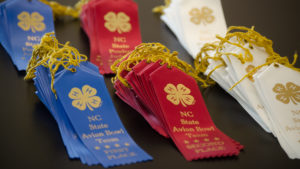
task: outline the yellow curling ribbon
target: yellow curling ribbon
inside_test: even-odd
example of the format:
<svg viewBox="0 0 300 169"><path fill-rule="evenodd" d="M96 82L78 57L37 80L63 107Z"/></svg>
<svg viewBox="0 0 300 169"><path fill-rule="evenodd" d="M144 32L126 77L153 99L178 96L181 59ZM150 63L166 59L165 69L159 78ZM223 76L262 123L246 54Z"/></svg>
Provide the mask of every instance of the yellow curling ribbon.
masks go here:
<svg viewBox="0 0 300 169"><path fill-rule="evenodd" d="M257 72L257 70L265 66L269 65L273 63L278 63L290 68L296 71L300 72L300 68L295 68L294 65L296 62L298 56L295 52L294 59L292 63L290 63L287 57L283 57L281 56L273 50L273 42L269 39L263 36L254 30L254 27L250 28L239 26L231 26L228 30L225 37L216 36L220 40L213 43L206 43L202 48L198 54L194 62L195 67L197 74L205 73L209 65L208 59L218 60L223 63L217 66L213 70L209 72L207 76L206 81L210 81L210 75L217 69L221 67L226 65L221 56L224 55L228 57L230 55L237 57L243 65L246 62L250 62L254 59L252 55L248 48L242 47L248 42L250 49L254 45L259 47L263 47L269 56L264 64L258 66L253 69L241 79L232 86L229 90L231 90L243 80L251 76ZM227 53L221 52L225 48L225 44L229 44L237 47L243 50L245 54L239 54L227 52ZM236 42L229 41L235 39Z"/></svg>
<svg viewBox="0 0 300 169"><path fill-rule="evenodd" d="M201 82L203 87L207 87L208 85L206 81L201 78L202 77L197 76L196 71L192 66L185 62L181 60L177 57L178 53L175 51L171 53L169 49L163 45L159 43L143 43L139 45L132 51L121 58L115 61L113 65L111 67L112 71L117 75L112 79L113 84L116 80L118 80L127 87L130 87L127 81L120 75L124 71L131 71L133 66L136 65L142 61L145 60L149 63L149 62L153 62L160 61L160 64L167 64L169 68L170 67L175 67L183 71L198 81Z"/></svg>
<svg viewBox="0 0 300 169"><path fill-rule="evenodd" d="M70 16L74 18L78 18L79 16L83 5L89 2L89 0L80 0L73 6L75 7L67 6L63 5L57 2L53 1L43 0L39 0L42 2L51 7L53 11L55 17L62 16Z"/></svg>
<svg viewBox="0 0 300 169"><path fill-rule="evenodd" d="M24 79L27 80L31 79L35 77L35 69L39 66L43 66L47 68L49 68L51 76L51 89L56 96L56 90L55 92L54 86L55 74L57 71L61 66L70 71L74 72L76 71L75 66L79 66L80 62L87 61L87 56L80 54L76 48L69 46L69 41L64 44L59 43L57 39L55 38L54 33L46 33L42 38L40 44L33 47L33 51L32 56L27 67L26 72L27 73Z"/></svg>
<svg viewBox="0 0 300 169"><path fill-rule="evenodd" d="M157 13L164 14L164 9L168 8L170 6L171 0L165 0L164 3L165 1L165 5L161 5L153 8L152 11L153 13Z"/></svg>

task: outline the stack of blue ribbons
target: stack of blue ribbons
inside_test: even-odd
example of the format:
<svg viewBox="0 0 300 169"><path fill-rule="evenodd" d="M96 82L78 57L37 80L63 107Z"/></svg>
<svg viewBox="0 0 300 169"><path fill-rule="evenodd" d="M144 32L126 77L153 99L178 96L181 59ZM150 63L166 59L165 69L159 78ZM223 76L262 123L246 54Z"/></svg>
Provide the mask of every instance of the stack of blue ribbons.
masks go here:
<svg viewBox="0 0 300 169"><path fill-rule="evenodd" d="M82 163L90 165L101 164L105 167L115 166L151 160L153 158L139 148L129 135L122 124L115 109L105 84L103 76L99 74L97 67L89 62L81 62L78 67L73 67L77 70L74 72L61 68L56 72L54 86L56 96L51 89L51 76L48 68L41 66L36 68L34 83L37 89L36 94L49 110L57 123L64 143L70 158L80 158Z"/></svg>

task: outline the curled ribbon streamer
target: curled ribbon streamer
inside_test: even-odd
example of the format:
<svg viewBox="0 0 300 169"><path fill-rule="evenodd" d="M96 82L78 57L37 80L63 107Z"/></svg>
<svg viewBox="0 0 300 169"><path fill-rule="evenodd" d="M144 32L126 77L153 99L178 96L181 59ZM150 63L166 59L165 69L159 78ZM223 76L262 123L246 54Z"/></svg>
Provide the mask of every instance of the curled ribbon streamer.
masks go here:
<svg viewBox="0 0 300 169"><path fill-rule="evenodd" d="M171 2L171 0L166 0L164 1L165 5L162 5L154 7L152 10L153 13L157 13L164 14L164 9L168 8L170 6Z"/></svg>
<svg viewBox="0 0 300 169"><path fill-rule="evenodd" d="M194 64L197 74L203 74L207 69L209 65L208 59L210 59L223 62L207 74L206 81L211 81L210 76L215 70L226 65L221 56L224 55L228 57L230 55L237 57L243 65L246 62L250 62L253 60L253 56L248 48L243 47L244 43L249 43L250 50L255 45L259 47L263 47L269 56L264 64L258 66L254 68L250 71L241 79L232 86L229 90L231 90L242 81L246 78L253 76L259 69L265 66L269 65L273 63L278 63L290 68L296 71L300 72L300 68L295 68L294 65L296 62L298 56L296 52L294 55L294 59L292 63L290 63L287 57L283 57L281 56L273 50L273 42L269 39L263 36L254 30L254 27L250 28L245 27L241 26L232 26L228 28L228 29L225 37L215 36L220 40L212 43L207 43L202 47L195 60L194 59ZM232 53L228 52L226 53L222 52L226 44L230 44L237 47L242 49L245 53L244 55L240 54ZM229 41L234 38L237 40L237 43ZM209 54L214 51L214 55Z"/></svg>
<svg viewBox="0 0 300 169"><path fill-rule="evenodd" d="M65 6L57 2L53 1L43 0L39 0L42 2L47 5L49 5L52 9L55 17L60 16L70 16L74 18L78 18L81 12L82 6L85 4L89 2L89 0L79 0L74 6L74 7L69 6Z"/></svg>
<svg viewBox="0 0 300 169"><path fill-rule="evenodd" d="M70 71L74 72L77 70L73 67L79 66L80 62L87 61L87 56L80 54L76 48L69 46L69 41L64 44L59 43L57 39L55 38L54 33L46 33L42 38L40 44L38 45L33 46L33 51L32 56L27 67L26 72L27 73L24 79L27 80L31 79L35 77L35 69L39 66L43 66L47 68L49 68L51 75L51 89L55 95L57 93L56 92L53 85L54 85L55 74L57 71L61 66Z"/></svg>
<svg viewBox="0 0 300 169"><path fill-rule="evenodd" d="M169 49L163 45L159 43L143 43L139 45L134 49L134 50L121 58L115 61L111 68L114 73L116 73L116 75L112 80L113 84L117 79L127 87L130 87L125 78L122 77L121 74L124 70L127 71L131 71L133 66L136 65L143 60L145 60L148 62L153 62L160 61L160 64L166 64L170 67L176 67L194 78L198 81L201 82L203 87L207 87L208 85L206 81L201 78L202 77L197 76L196 71L192 66L185 62L181 60L177 57L178 53L178 52L175 51L171 53Z"/></svg>

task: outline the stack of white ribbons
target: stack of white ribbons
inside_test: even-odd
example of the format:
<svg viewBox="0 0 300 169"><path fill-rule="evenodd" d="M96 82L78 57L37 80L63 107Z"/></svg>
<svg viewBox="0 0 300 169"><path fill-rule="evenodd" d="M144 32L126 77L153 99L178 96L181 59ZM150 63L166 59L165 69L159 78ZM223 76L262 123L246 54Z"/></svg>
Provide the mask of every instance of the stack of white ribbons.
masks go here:
<svg viewBox="0 0 300 169"><path fill-rule="evenodd" d="M168 26L174 33L182 45L189 53L189 54L195 58L197 54L203 45L208 42L212 42L217 40L216 35L224 36L227 29L222 7L220 0L172 0L169 6L163 10L163 14L161 18Z"/></svg>
<svg viewBox="0 0 300 169"><path fill-rule="evenodd" d="M249 43L246 41L237 40L237 37L233 36L218 49L218 56L216 54L217 50L209 50L204 53L204 47L200 54L200 62L209 56L207 60L209 64L204 74L206 75L210 74L212 79L216 81L219 85L236 99L241 105L261 126L265 131L273 133L275 137L277 137L281 146L285 151L291 159L300 158L300 73L300 69L292 68L292 64L286 63L289 67L276 63L269 64L265 66L260 66L265 64L270 55L270 48L273 52L271 41L262 36L260 36L266 40L266 44L270 44L268 48L256 46L255 43ZM227 90L237 83L240 82L231 90ZM218 42L213 45L219 46ZM249 59L251 54L253 59ZM247 78L243 78L248 74ZM261 68L257 69L259 65Z"/></svg>
<svg viewBox="0 0 300 169"><path fill-rule="evenodd" d="M277 136L279 142L282 147L286 152L291 159L300 159L300 73L290 68L277 64L272 64L266 68L261 73L254 75L254 85L257 92L267 113L268 118L269 117L271 125L273 126L272 130L274 135Z"/></svg>

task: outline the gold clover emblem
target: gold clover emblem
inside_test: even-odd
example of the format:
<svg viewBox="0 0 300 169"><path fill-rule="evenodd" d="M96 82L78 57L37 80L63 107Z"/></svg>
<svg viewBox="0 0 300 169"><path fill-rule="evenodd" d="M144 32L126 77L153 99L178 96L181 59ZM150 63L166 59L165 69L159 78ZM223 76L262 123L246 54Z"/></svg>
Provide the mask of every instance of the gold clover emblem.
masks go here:
<svg viewBox="0 0 300 169"><path fill-rule="evenodd" d="M282 84L278 83L273 87L273 91L276 93L279 93L276 95L276 99L279 101L280 101L285 104L289 104L290 101L297 105L297 101L299 104L300 100L300 86L297 85L291 82L286 83L286 86L285 86Z"/></svg>
<svg viewBox="0 0 300 169"><path fill-rule="evenodd" d="M190 21L197 25L201 24L203 22L204 26L205 25L209 23L212 23L215 19L215 18L212 14L213 12L214 11L207 7L202 7L200 11L198 8L193 8L189 13L189 14L191 17Z"/></svg>
<svg viewBox="0 0 300 169"><path fill-rule="evenodd" d="M44 23L43 24L44 17L37 12L32 12L31 15L27 12L23 11L17 16L18 20L19 20L18 25L22 30L27 31L31 29L31 30L34 34L36 31L43 31L45 28L46 27Z"/></svg>
<svg viewBox="0 0 300 169"><path fill-rule="evenodd" d="M124 32L128 32L131 31L132 26L131 25L129 22L130 21L130 17L128 16L123 12L116 13L112 12L108 12L104 17L105 22L106 21L104 25L110 32L114 32L116 31L120 34Z"/></svg>
<svg viewBox="0 0 300 169"><path fill-rule="evenodd" d="M174 85L170 83L165 86L164 91L168 94L166 98L172 103L175 105L179 105L180 103L185 107L187 106L185 105L190 105L194 104L195 101L193 96L190 95L191 91L191 90L182 84L178 84L177 87Z"/></svg>
<svg viewBox="0 0 300 169"><path fill-rule="evenodd" d="M88 85L84 85L80 91L80 89L75 87L70 90L69 95L68 95L70 99L73 99L72 103L73 107L77 108L80 110L84 111L88 106L89 110L93 111L93 108L97 108L100 107L101 103L102 102L100 97L94 95L98 94L97 93L97 90L94 88Z"/></svg>

